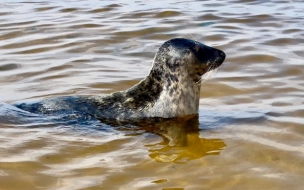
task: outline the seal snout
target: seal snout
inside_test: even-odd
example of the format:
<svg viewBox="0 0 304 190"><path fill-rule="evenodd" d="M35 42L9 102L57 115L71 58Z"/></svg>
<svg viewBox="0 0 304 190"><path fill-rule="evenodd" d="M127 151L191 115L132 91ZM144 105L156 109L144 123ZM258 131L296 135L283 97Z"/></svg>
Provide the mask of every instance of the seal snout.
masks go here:
<svg viewBox="0 0 304 190"><path fill-rule="evenodd" d="M226 55L223 51L217 49L217 54L218 54L217 58L217 62L221 64L224 62Z"/></svg>
<svg viewBox="0 0 304 190"><path fill-rule="evenodd" d="M226 55L223 51L219 50L220 51L219 55L222 56L223 60L225 59Z"/></svg>

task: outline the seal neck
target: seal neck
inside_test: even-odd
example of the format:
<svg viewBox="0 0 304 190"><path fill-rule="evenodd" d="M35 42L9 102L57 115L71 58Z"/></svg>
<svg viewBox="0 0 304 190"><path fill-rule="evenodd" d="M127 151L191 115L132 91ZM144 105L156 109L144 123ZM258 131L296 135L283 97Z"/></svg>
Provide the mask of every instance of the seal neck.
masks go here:
<svg viewBox="0 0 304 190"><path fill-rule="evenodd" d="M152 70L148 76L137 84L128 90L126 92L126 97L129 101L127 102L132 103L132 107L136 108L140 108L145 107L148 105L154 104L154 102L158 99L160 95L163 90L163 84L160 76Z"/></svg>
<svg viewBox="0 0 304 190"><path fill-rule="evenodd" d="M149 86L153 88L148 88L152 93L156 92L154 88L158 89L157 94L150 108L147 113L149 117L159 117L168 118L189 115L198 113L199 102L200 96L200 82L198 85L191 76L190 78L187 72L178 67L174 70L166 68L162 68L163 65L154 65L149 75L143 80L141 85L145 86Z"/></svg>

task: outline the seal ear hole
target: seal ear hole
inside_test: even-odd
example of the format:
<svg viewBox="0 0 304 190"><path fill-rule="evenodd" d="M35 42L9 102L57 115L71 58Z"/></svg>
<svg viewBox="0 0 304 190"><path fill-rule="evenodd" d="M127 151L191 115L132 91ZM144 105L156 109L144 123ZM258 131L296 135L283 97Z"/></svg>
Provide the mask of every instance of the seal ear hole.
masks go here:
<svg viewBox="0 0 304 190"><path fill-rule="evenodd" d="M195 46L195 51L197 52L201 51L201 47L198 45Z"/></svg>

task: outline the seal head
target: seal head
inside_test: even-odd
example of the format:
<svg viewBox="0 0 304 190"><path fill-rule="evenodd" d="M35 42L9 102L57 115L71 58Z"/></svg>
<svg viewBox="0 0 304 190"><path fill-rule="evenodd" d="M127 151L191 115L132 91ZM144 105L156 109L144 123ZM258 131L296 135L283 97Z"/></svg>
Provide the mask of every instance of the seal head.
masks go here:
<svg viewBox="0 0 304 190"><path fill-rule="evenodd" d="M179 38L175 38L164 43L159 49L155 57L153 65L152 70L157 70L159 69L166 72L165 75L170 73L174 73L174 75L187 77L191 78L196 82L201 79L201 76L207 72L216 68L220 66L223 62L225 58L225 54L223 51L215 49L200 43L196 41L187 39Z"/></svg>

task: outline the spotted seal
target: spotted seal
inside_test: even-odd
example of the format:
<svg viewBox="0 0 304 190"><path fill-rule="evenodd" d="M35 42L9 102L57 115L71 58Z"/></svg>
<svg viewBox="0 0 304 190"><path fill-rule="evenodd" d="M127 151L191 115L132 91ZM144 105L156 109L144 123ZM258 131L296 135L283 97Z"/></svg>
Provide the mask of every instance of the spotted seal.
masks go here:
<svg viewBox="0 0 304 190"><path fill-rule="evenodd" d="M64 97L45 100L32 104L23 103L16 106L22 109L31 112L45 115L49 115L61 113L81 113L99 119L129 120L143 118L159 117L162 118L170 118L188 115L197 114L199 105L201 81L201 77L207 72L220 66L225 59L225 52L205 45L193 40L181 38L176 38L165 42L159 49L155 56L152 68L147 77L134 86L127 90L113 93L107 96L77 97Z"/></svg>

